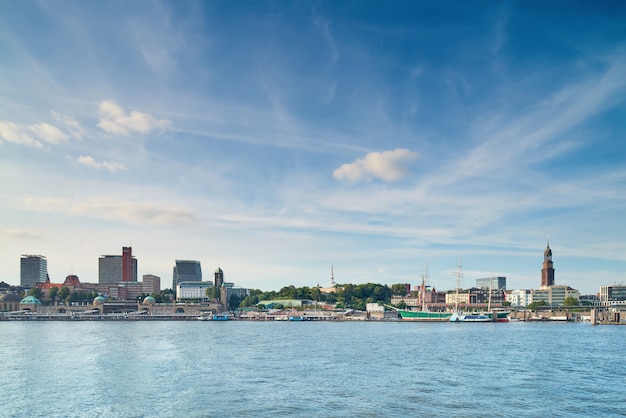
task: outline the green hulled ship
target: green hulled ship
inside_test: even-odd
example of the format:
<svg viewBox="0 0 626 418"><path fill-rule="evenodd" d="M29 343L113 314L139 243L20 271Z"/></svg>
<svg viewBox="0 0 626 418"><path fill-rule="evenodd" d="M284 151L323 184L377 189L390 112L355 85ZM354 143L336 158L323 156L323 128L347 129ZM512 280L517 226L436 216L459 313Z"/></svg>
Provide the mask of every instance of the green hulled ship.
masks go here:
<svg viewBox="0 0 626 418"><path fill-rule="evenodd" d="M440 321L444 322L449 320L453 312L439 312L423 311L401 310L397 310L403 320L410 321L422 321L426 322L429 321L433 322Z"/></svg>

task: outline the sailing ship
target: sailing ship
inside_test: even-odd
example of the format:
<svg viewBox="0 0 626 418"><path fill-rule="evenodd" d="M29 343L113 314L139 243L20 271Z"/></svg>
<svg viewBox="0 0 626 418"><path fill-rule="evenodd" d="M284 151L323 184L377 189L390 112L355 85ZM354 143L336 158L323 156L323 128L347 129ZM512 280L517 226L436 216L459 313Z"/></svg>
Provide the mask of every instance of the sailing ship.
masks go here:
<svg viewBox="0 0 626 418"><path fill-rule="evenodd" d="M404 321L440 322L448 321L452 314L451 312L441 312L429 311L425 301L426 291L426 284L428 273L428 263L426 263L422 277L422 282L420 290L420 297L422 304L421 310L396 309L396 310Z"/></svg>
<svg viewBox="0 0 626 418"><path fill-rule="evenodd" d="M464 313L458 309L458 305L455 306L455 312L450 316L449 321L452 322L509 322L509 317L510 311L498 309L491 310L492 278L491 278L490 283L488 305L487 311L479 312ZM462 264L459 262L458 270L455 274L457 277L456 293L457 291L457 305L458 303L458 297L459 281L463 274L462 271Z"/></svg>

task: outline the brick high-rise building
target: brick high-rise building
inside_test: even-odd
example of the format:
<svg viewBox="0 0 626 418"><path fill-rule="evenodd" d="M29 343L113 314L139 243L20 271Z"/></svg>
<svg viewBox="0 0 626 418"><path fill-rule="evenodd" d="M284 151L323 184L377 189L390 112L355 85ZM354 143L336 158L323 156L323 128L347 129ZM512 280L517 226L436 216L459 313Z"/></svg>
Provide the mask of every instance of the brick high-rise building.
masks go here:
<svg viewBox="0 0 626 418"><path fill-rule="evenodd" d="M133 280L133 266L132 259L133 261L132 252L132 247L122 247L122 281L126 282L133 281L136 281L136 278Z"/></svg>
<svg viewBox="0 0 626 418"><path fill-rule="evenodd" d="M137 282L137 259L132 256L132 251L131 247L123 247L123 255L104 255L99 258L99 284L116 284L122 282Z"/></svg>

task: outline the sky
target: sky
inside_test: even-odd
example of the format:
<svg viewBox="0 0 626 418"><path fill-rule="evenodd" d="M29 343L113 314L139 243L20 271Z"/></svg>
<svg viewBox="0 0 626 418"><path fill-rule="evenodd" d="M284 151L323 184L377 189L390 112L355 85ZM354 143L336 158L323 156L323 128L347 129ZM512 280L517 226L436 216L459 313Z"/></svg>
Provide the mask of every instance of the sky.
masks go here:
<svg viewBox="0 0 626 418"><path fill-rule="evenodd" d="M98 258L132 246L140 274L160 275L163 288L171 287L175 259L201 260L205 280L220 266L226 280L239 286L264 290L328 284L332 266L336 283L419 283L427 265L429 284L440 290L454 289L457 266L462 260L465 287L474 286L476 277L507 276L507 289L538 289L547 239L553 252L556 283L570 285L585 294L597 294L600 286L626 281L626 3L610 1L580 2L288 1L104 1L0 1L0 281L19 285L21 254L46 255L52 283L76 273L82 282L98 282Z"/></svg>

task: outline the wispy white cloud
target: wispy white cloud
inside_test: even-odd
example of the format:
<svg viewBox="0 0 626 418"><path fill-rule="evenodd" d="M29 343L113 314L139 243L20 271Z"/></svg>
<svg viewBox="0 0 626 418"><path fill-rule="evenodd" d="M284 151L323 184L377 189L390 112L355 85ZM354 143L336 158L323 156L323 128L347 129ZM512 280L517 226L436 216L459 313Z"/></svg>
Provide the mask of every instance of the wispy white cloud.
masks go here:
<svg viewBox="0 0 626 418"><path fill-rule="evenodd" d="M0 139L19 144L39 148L44 148L43 142L53 145L57 145L68 141L68 136L57 127L47 123L40 123L27 126L4 121L0 122Z"/></svg>
<svg viewBox="0 0 626 418"><path fill-rule="evenodd" d="M134 202L105 197L100 198L75 199L55 198L29 198L19 199L18 203L23 204L30 210L37 211L61 213L70 216L81 216L90 218L110 220L142 225L159 226L190 225L198 222L197 218L186 209L168 206L154 202Z"/></svg>
<svg viewBox="0 0 626 418"><path fill-rule="evenodd" d="M35 139L29 134L27 129L24 126L15 124L10 122L2 121L0 124L0 139L10 142L22 145L25 145L37 148L43 148L43 144L39 141Z"/></svg>
<svg viewBox="0 0 626 418"><path fill-rule="evenodd" d="M77 139L82 139L85 137L86 133L84 129L76 119L75 117L64 115L54 111L51 112L54 119L63 124L71 136Z"/></svg>
<svg viewBox="0 0 626 418"><path fill-rule="evenodd" d="M50 144L57 145L68 140L68 136L64 133L58 128L54 126L47 123L42 123L33 125L29 126L29 128L35 135Z"/></svg>
<svg viewBox="0 0 626 418"><path fill-rule="evenodd" d="M314 12L313 18L313 22L315 26L320 32L328 44L330 49L331 55L331 60L332 64L336 64L340 57L335 40L332 34L330 27L330 21L325 18L321 15Z"/></svg>
<svg viewBox="0 0 626 418"><path fill-rule="evenodd" d="M4 230L2 235L6 236L7 238L23 240L28 240L39 239L43 238L40 235L27 231L20 229L12 229L8 230Z"/></svg>
<svg viewBox="0 0 626 418"><path fill-rule="evenodd" d="M363 159L358 159L351 163L347 163L342 165L333 172L333 176L337 179L342 180L349 180L353 181L367 179L380 179L389 182L400 180L407 175L408 171L406 166L407 162L416 159L418 154L407 149L397 149L390 151L368 153Z"/></svg>
<svg viewBox="0 0 626 418"><path fill-rule="evenodd" d="M476 121L473 131L468 136L476 142L472 149L464 150L463 154L449 161L446 168L430 178L433 188L496 172L518 174L538 162L561 155L580 145L576 140L562 137L567 133L599 113L613 106L622 98L626 88L626 79L621 76L626 70L626 61L620 56L606 57L607 70L593 74L578 83L572 83L540 97L540 101L521 112L515 109L515 113L506 110L496 113L489 118Z"/></svg>
<svg viewBox="0 0 626 418"><path fill-rule="evenodd" d="M113 101L109 100L101 101L99 108L100 119L97 126L109 133L127 136L131 133L136 132L143 134L155 129L164 129L170 126L171 122L167 120L157 118L149 114L137 111L132 111L128 113Z"/></svg>
<svg viewBox="0 0 626 418"><path fill-rule="evenodd" d="M121 163L105 161L101 162L97 162L93 157L89 156L80 156L77 160L80 164L97 169L104 169L108 170L112 172L127 170L127 167Z"/></svg>

